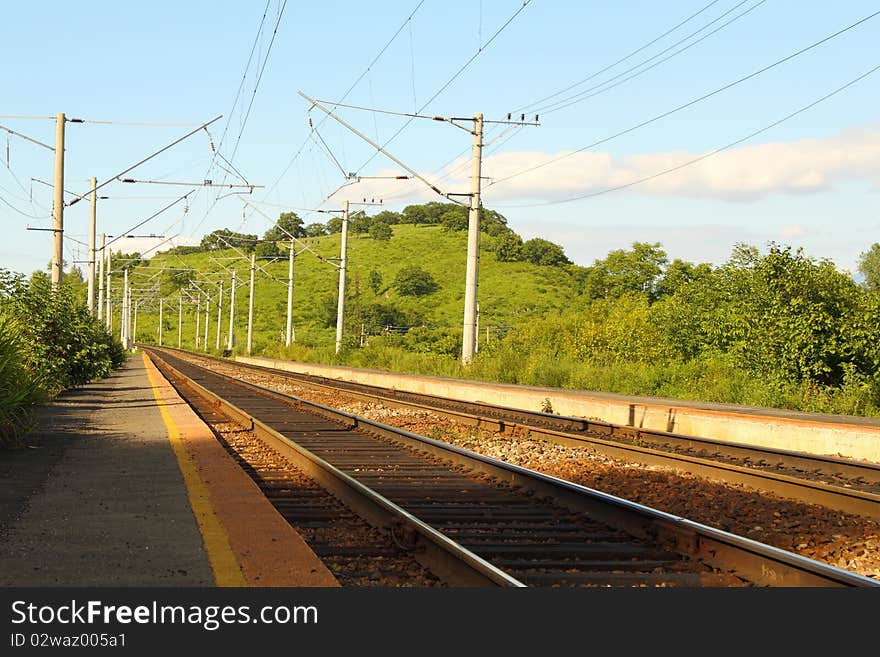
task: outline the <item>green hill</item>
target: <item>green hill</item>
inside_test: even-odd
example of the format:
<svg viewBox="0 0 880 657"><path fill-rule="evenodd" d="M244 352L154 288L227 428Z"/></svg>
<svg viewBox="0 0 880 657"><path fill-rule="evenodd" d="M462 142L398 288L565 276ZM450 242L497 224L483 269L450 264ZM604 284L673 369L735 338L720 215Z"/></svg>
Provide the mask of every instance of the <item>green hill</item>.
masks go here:
<svg viewBox="0 0 880 657"><path fill-rule="evenodd" d="M361 334L402 334L414 328L424 341L444 338L446 346L438 349L452 354L459 348L462 326L467 232L447 230L438 225L399 224L392 226L393 236L388 240L375 239L366 234L349 234L345 330L348 345L361 345ZM250 261L244 252L230 249L186 254L161 253L131 269L131 283L142 291L158 284L158 289L140 296L136 340L155 343L158 337L159 297L164 298L163 343L177 345L179 283L192 273L196 285L212 296L214 305L209 322L209 347L216 347L218 280L224 284L220 347L226 348L231 271L235 269L237 280L235 319L236 351L243 352L246 342ZM496 236L481 235L479 288L480 340L499 338L516 322L571 307L580 287L574 266L541 266L522 261L499 262L494 251ZM330 348L334 347L340 234L300 239L295 260L293 315L296 343L307 347ZM259 260L255 281L253 353L275 354L283 344L287 305L288 260L283 256L273 261ZM401 295L394 284L399 271L414 266L428 272L436 283L436 290L422 296ZM184 284L185 294L182 345L195 346L196 306L187 296L194 298L199 290ZM118 299L121 281L114 276L114 299ZM204 336L204 304L199 328ZM118 308L113 315L118 322Z"/></svg>

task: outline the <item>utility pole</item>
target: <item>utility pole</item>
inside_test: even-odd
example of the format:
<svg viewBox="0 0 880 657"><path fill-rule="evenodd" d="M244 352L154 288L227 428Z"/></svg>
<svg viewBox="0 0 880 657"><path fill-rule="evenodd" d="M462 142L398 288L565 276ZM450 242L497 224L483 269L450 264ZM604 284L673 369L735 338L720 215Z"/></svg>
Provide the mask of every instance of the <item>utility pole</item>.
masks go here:
<svg viewBox="0 0 880 657"><path fill-rule="evenodd" d="M236 280L236 271L232 270L232 275L230 295L229 329L228 340L228 350L231 352L234 346L234 318L235 302Z"/></svg>
<svg viewBox="0 0 880 657"><path fill-rule="evenodd" d="M179 295L179 308L178 331L178 349L182 348L182 328L183 306L183 296L181 292Z"/></svg>
<svg viewBox="0 0 880 657"><path fill-rule="evenodd" d="M483 132L483 113L477 113L474 117L473 144L473 158L470 203L468 221L468 232L466 272L462 352L462 362L465 366L472 362L476 349L476 326L479 250L481 173L482 142Z"/></svg>
<svg viewBox="0 0 880 657"><path fill-rule="evenodd" d="M112 333L112 312L111 289L112 259L112 250L108 250L106 254L107 265L106 268L106 323L108 332Z"/></svg>
<svg viewBox="0 0 880 657"><path fill-rule="evenodd" d="M210 298L206 296L205 313L205 323L204 334L203 347L205 352L209 351L208 350L209 322L210 318Z"/></svg>
<svg viewBox="0 0 880 657"><path fill-rule="evenodd" d="M160 347L163 346L163 300L161 297L159 300L159 316L158 339L158 343Z"/></svg>
<svg viewBox="0 0 880 657"><path fill-rule="evenodd" d="M436 193L464 206L465 204L455 200L453 196L469 196L468 233L462 351L462 363L466 365L471 364L476 348L476 308L478 281L480 205L482 144L484 120L482 112L468 118L456 117L448 118L416 114L407 114L408 117L447 122L472 134L473 140L473 157L471 190L470 194L458 194L444 193L437 187L393 155L337 116L318 101L298 91L303 98L367 142L425 184ZM507 121L487 121L491 123L510 125L538 125L538 115L535 115L534 123L525 121L525 114L521 114L519 121L511 120L511 114L507 114ZM473 121L473 130L461 123ZM354 174L347 174L347 179L358 179Z"/></svg>
<svg viewBox="0 0 880 657"><path fill-rule="evenodd" d="M292 318L293 296L294 268L294 260L295 256L294 243L292 239L290 245L289 257L288 278L287 313L286 322L285 345L289 347L295 338L294 336Z"/></svg>
<svg viewBox="0 0 880 657"><path fill-rule="evenodd" d="M131 338L134 344L137 340L137 328L138 310L140 299L136 299L134 306L134 316L132 333Z"/></svg>
<svg viewBox="0 0 880 657"><path fill-rule="evenodd" d="M195 349L198 350L200 345L200 329L201 307L201 294L200 291L197 295L197 304L196 321L195 344Z"/></svg>
<svg viewBox="0 0 880 657"><path fill-rule="evenodd" d="M123 271L122 312L121 312L120 335L121 341L124 349L129 349L128 336L128 267L126 266Z"/></svg>
<svg viewBox="0 0 880 657"><path fill-rule="evenodd" d="M219 353L221 341L222 312L223 287L222 280L219 284L219 294L218 303L217 324L216 349Z"/></svg>
<svg viewBox="0 0 880 657"><path fill-rule="evenodd" d="M64 167L65 113L57 113L56 122L55 161L54 180L53 225L53 253L51 275L51 282L53 289L57 289L61 283L63 264L63 251Z"/></svg>
<svg viewBox="0 0 880 657"><path fill-rule="evenodd" d="M338 355L342 348L344 317L345 288L347 245L347 237L349 217L349 200L344 200L343 206L339 275L337 319L335 351Z"/></svg>
<svg viewBox="0 0 880 657"><path fill-rule="evenodd" d="M90 178L92 193L91 193L90 216L89 247L89 264L88 281L87 302L89 313L95 315L95 279L96 237L96 209L97 193L96 191L97 181L95 177Z"/></svg>
<svg viewBox="0 0 880 657"><path fill-rule="evenodd" d="M105 264L105 243L106 237L103 232L101 235L101 244L98 282L99 292L98 290L97 317L99 322L103 321L104 309L104 286Z"/></svg>
<svg viewBox="0 0 880 657"><path fill-rule="evenodd" d="M249 294L248 320L247 339L247 354L251 356L252 350L253 326L254 308L255 266L255 253L251 253L250 279Z"/></svg>

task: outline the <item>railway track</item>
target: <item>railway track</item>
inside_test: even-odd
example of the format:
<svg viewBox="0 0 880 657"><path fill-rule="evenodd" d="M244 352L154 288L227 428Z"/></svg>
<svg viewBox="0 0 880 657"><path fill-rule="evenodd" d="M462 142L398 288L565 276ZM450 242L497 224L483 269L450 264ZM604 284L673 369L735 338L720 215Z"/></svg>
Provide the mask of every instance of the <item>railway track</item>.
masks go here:
<svg viewBox="0 0 880 657"><path fill-rule="evenodd" d="M875 580L567 482L214 372L149 348L151 358L188 401L200 396L214 411L234 421L327 490L432 573L449 585L556 586L879 586ZM288 495L299 496L276 469L274 475ZM299 521L294 503L285 515L297 527ZM248 462L241 450L237 457Z"/></svg>
<svg viewBox="0 0 880 657"><path fill-rule="evenodd" d="M570 417L472 402L330 379L318 376L288 372L206 356L198 355L198 359L214 362L225 371L237 370L285 379L313 389L344 394L358 400L382 403L387 406L427 412L460 423L514 437L539 439L561 445L577 447L589 446L594 451L610 458L648 465L674 468L699 476L731 484L740 484L802 502L818 504L830 509L880 520L880 464L755 446L741 445L710 439L612 424L598 420Z"/></svg>

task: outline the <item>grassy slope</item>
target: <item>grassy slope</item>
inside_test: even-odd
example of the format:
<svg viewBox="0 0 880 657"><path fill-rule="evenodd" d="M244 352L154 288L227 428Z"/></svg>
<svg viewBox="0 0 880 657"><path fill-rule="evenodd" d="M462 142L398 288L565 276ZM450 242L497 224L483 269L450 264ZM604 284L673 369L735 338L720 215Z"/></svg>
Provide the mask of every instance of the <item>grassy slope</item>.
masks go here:
<svg viewBox="0 0 880 657"><path fill-rule="evenodd" d="M447 232L436 226L395 225L393 239L380 242L364 235L350 235L348 243L348 295L351 299L359 289L361 305L378 301L391 302L408 313L420 312L428 324L460 329L463 315L466 242L466 232ZM479 288L481 333L488 326L507 326L526 317L569 306L577 296L576 284L564 269L519 262L498 262L494 254L485 248L489 239L484 235L482 240ZM320 303L324 299L335 296L338 280L337 270L306 251L296 257L293 318L297 341L316 346L333 345L336 329L322 326ZM258 272L255 288L254 352L259 353L281 343L286 319L287 287L287 259L263 266L276 281ZM416 264L432 274L441 287L434 293L422 298L402 297L393 288L394 278L401 268ZM236 345L242 350L246 341L249 263L222 259L236 255L232 250L211 254L226 266L235 266L240 286L236 293ZM175 257L159 254L150 259L151 266L192 267L201 272L219 271L221 266L206 253ZM157 335L158 304L143 302L138 317L138 340L154 341ZM339 234L304 240L315 252L326 258L339 258L340 238ZM177 302L166 300L164 343L177 345ZM195 332L194 308L185 310L183 344L193 346ZM229 276L225 282L221 346L225 346L228 327ZM374 269L382 274L383 282L378 298L368 286L369 275ZM210 318L209 346L216 346L216 307ZM355 303L352 299L345 311L353 314ZM171 295L171 287L163 287L163 294Z"/></svg>

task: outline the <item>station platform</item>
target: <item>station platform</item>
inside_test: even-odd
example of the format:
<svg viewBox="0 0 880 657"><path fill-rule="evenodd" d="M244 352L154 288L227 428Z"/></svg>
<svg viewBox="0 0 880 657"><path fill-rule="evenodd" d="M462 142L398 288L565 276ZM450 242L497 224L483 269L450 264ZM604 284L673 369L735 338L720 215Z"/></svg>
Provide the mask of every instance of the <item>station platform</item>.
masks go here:
<svg viewBox="0 0 880 657"><path fill-rule="evenodd" d="M0 451L0 586L65 587L121 586L146 587L337 587L337 580L220 445L212 433L145 356L136 352L110 377L63 393L39 412L35 429L26 437L26 448Z"/></svg>

